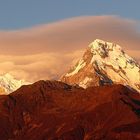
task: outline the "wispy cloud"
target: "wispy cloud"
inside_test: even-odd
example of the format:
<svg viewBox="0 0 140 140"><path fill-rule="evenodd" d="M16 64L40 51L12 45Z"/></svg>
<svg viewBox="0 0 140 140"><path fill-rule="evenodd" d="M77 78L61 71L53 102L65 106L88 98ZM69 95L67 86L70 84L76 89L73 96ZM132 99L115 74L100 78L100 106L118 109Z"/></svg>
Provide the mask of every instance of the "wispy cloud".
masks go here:
<svg viewBox="0 0 140 140"><path fill-rule="evenodd" d="M129 54L136 58L140 60L140 46L139 48L140 40L140 32L137 27L138 21L129 20L114 16L90 16L86 17L79 17L65 20L50 24L45 25L41 25L28 29L21 30L15 31L0 31L0 66L1 68L0 73L10 72L19 78L24 78L29 81L35 81L41 79L49 79L58 78L62 73L66 71L73 61L77 60L82 54L90 42L97 38L117 43L123 47Z"/></svg>

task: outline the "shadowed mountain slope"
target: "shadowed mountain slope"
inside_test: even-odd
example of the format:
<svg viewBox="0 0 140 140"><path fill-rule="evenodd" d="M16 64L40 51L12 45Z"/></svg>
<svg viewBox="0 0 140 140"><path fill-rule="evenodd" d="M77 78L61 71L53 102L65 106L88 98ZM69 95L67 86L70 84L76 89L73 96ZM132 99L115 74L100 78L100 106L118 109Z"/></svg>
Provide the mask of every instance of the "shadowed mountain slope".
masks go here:
<svg viewBox="0 0 140 140"><path fill-rule="evenodd" d="M140 139L140 95L136 92L134 92L125 87L121 85L114 85L98 87L91 87L86 89L70 86L64 83L56 81L40 81L31 85L23 86L19 89L9 95L0 96L0 139L5 140L26 140L24 139L33 140L103 140L126 140L135 140Z"/></svg>

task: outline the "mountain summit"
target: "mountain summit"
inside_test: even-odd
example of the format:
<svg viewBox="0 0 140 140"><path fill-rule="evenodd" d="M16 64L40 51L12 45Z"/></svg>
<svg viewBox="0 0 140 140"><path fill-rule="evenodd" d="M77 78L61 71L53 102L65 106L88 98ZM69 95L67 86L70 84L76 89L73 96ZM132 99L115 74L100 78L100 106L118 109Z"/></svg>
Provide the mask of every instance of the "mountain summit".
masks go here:
<svg viewBox="0 0 140 140"><path fill-rule="evenodd" d="M80 86L84 88L86 88L90 86L96 86L112 84L122 84L138 91L140 91L140 66L133 58L126 54L120 46L116 44L110 42L106 42L102 40L96 39L95 41L90 44L83 56L73 68L61 78L61 81L65 82L72 85L74 84L78 84Z"/></svg>

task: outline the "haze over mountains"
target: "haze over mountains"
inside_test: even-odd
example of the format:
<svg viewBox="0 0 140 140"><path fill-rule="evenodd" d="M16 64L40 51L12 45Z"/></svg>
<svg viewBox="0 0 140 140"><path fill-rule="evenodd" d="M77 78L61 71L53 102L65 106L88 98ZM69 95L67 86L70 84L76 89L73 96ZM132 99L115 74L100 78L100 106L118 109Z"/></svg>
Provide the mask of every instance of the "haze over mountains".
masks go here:
<svg viewBox="0 0 140 140"><path fill-rule="evenodd" d="M0 131L0 139L5 140L23 140L27 139L36 140L113 140L140 140L140 96L139 92L140 88L140 67L138 63L139 55L140 34L136 31L134 22L116 17L100 16L102 17L92 17L76 18L44 26L18 31L0 32L0 47L1 51L0 58L0 75ZM59 79L62 74L61 81L39 81L41 79ZM69 72L65 73L69 67L77 61L78 60L78 62ZM112 41L110 42L105 41L95 38L101 38ZM25 85L35 81L37 82L31 85ZM87 48L82 58L83 50ZM136 60L132 58L132 57L138 58ZM87 47L89 43L91 43L88 48ZM6 75L2 73L7 73Z"/></svg>
<svg viewBox="0 0 140 140"><path fill-rule="evenodd" d="M82 55L85 50L89 44L97 38L108 41L118 44L123 47L123 48L127 53L138 61L140 60L139 54L140 54L139 46L140 42L140 34L138 26L137 28L138 21L132 20L127 19L115 16L82 16L55 22L53 23L35 26L35 27L18 30L6 31L0 31L0 65L1 69L0 70L0 74L7 73L12 75L18 79L25 79L25 81L34 82L41 79L58 79L62 74L68 70L69 66L74 64ZM64 67L62 68L60 72L60 67Z"/></svg>
<svg viewBox="0 0 140 140"><path fill-rule="evenodd" d="M122 84L132 89L136 89L139 93L140 89L140 65L132 57L128 56L120 46L116 44L98 39L95 39L89 46L85 52L83 56L77 63L70 71L62 76L60 80L68 84L73 85L77 84L78 85L84 88L86 88L92 86L110 85L115 84ZM8 94L14 91L23 85L30 84L29 82L25 82L24 80L18 80L14 79L12 75L8 74L7 74L0 77L0 82L1 94ZM44 79L46 79L45 76Z"/></svg>

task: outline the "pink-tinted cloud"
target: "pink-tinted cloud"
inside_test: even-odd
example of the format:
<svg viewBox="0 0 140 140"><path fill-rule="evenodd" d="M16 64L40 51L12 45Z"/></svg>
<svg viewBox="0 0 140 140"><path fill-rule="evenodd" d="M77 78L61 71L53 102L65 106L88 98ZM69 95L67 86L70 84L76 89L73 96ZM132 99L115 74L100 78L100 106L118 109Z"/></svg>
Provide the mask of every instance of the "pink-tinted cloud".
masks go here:
<svg viewBox="0 0 140 140"><path fill-rule="evenodd" d="M117 43L123 47L128 53L137 59L140 60L139 54L140 50L139 43L140 45L140 33L137 27L138 21L129 20L114 16L90 16L86 17L81 17L69 19L45 25L40 25L32 28L15 31L0 31L0 66L1 68L0 73L4 73L9 72L13 74L19 78L23 78L29 81L35 81L41 79L52 79L57 78L64 72L68 69L72 62L76 60L81 56L83 52L93 40L97 38Z"/></svg>

